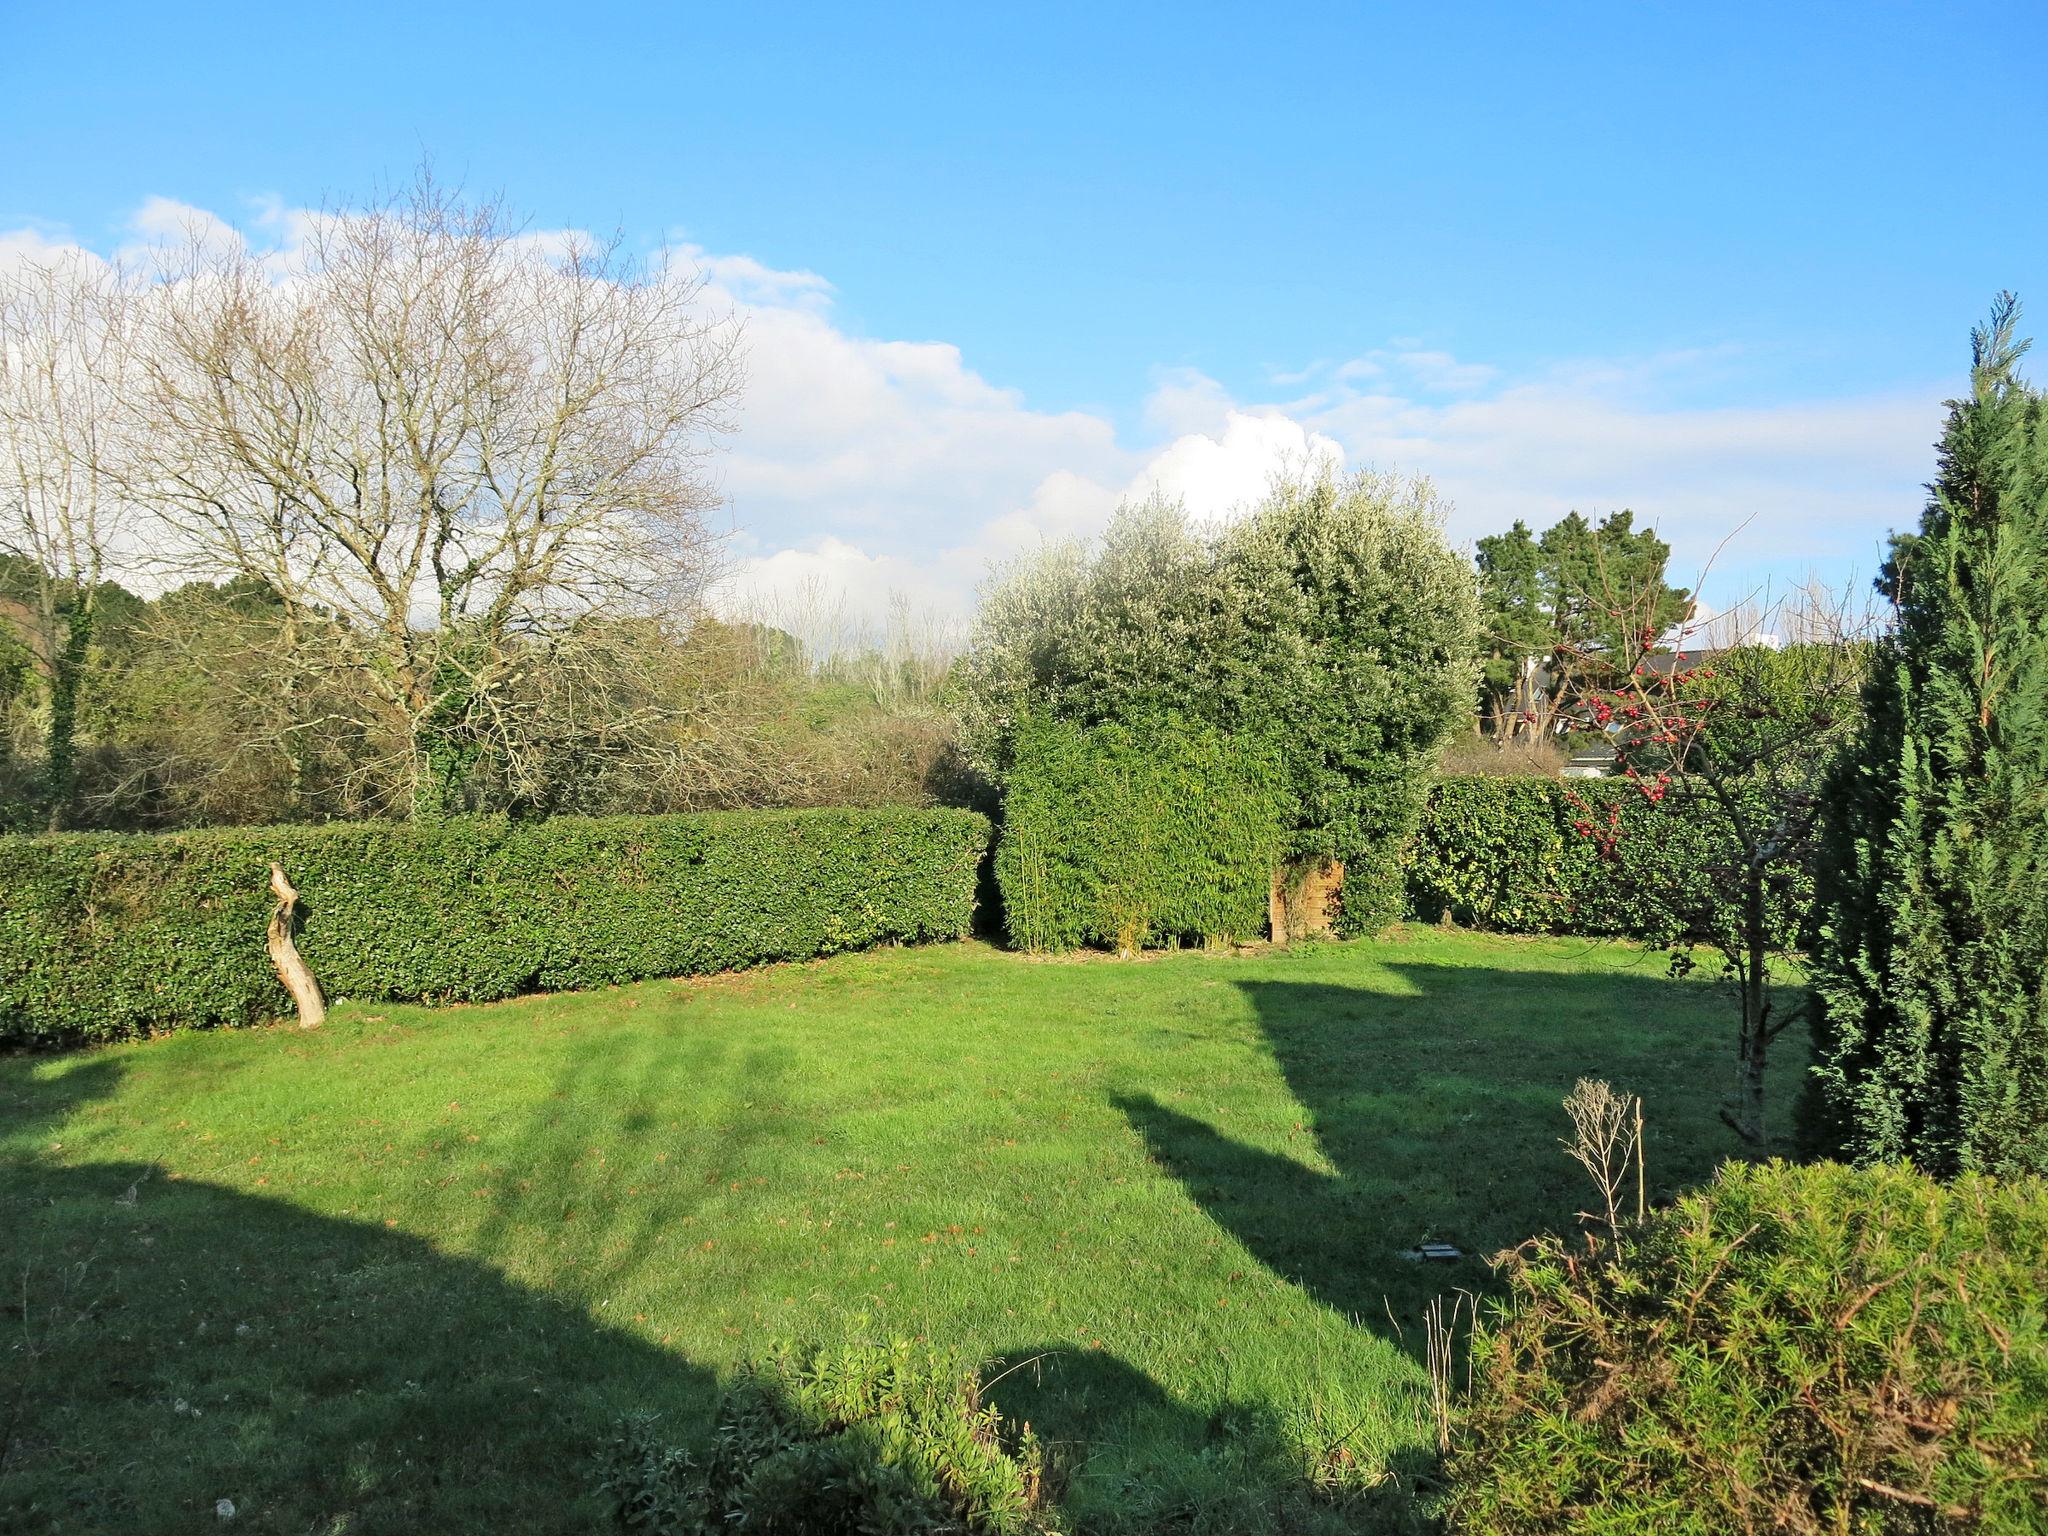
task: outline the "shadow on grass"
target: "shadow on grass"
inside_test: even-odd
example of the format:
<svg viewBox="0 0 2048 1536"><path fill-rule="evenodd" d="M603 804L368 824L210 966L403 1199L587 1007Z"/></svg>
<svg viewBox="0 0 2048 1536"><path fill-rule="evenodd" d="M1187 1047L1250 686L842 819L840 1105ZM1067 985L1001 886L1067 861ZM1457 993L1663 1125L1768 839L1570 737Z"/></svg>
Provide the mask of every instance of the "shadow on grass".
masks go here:
<svg viewBox="0 0 2048 1536"><path fill-rule="evenodd" d="M578 1304L510 1282L486 1263L448 1256L416 1236L116 1161L68 1168L43 1161L40 1139L112 1095L123 1063L100 1056L46 1074L23 1062L1 1063L0 1260L8 1281L0 1315L0 1530L116 1533L215 1527L217 1500L233 1500L236 1530L362 1536L421 1531L516 1533L610 1528L609 1511L594 1490L601 1449L619 1418L657 1412L674 1444L694 1444L709 1429L720 1386L711 1372L625 1331L600 1325ZM1095 1507L1150 1530L1162 1519L1186 1531L1409 1529L1408 1485L1334 1496L1305 1477L1301 1456L1255 1408L1225 1408L1204 1421L1135 1366L1106 1354L1053 1346L1011 1352L1016 1369L990 1392L1007 1414L1033 1422L1072 1476L1097 1476ZM561 1215L562 1196L601 1206L604 1175L564 1148L555 1108L539 1106L520 1141L547 1152L533 1190L493 1202L480 1230L491 1253ZM597 1095L649 1106L663 1102L667 1068L623 1077L597 1053L585 1053L555 1081L553 1106ZM586 1232L601 1259L584 1278L597 1285L647 1254L652 1239L640 1217ZM1102 1438L1112 1429L1185 1448L1186 1462L1128 1461ZM732 1165L744 1149L722 1142L711 1164Z"/></svg>
<svg viewBox="0 0 2048 1536"><path fill-rule="evenodd" d="M0 1062L0 1529L74 1532L210 1528L216 1499L236 1501L236 1529L290 1533L601 1529L606 1513L590 1492L594 1456L615 1417L654 1409L679 1444L703 1432L717 1395L710 1371L590 1313L618 1281L661 1261L653 1245L738 1174L752 1142L807 1134L781 1105L776 1068L751 1054L713 1075L700 1055L621 1059L595 1036L576 1050L495 1159L531 1176L493 1185L462 1245L487 1261L451 1257L420 1237L122 1163L56 1166L39 1138L113 1093L120 1058ZM1288 981L1242 984L1322 1166L1245 1141L1147 1095L1117 1101L1157 1158L1253 1255L1330 1306L1419 1346L1416 1316L1429 1295L1486 1281L1478 1262L1422 1270L1393 1256L1423 1236L1442 1236L1478 1255L1569 1219L1583 1197L1554 1140L1564 1126L1557 1102L1579 1074L1603 1075L1649 1099L1654 1185L1694 1183L1733 1145L1711 1110L1727 1044L1725 1012L1709 990L1645 978L1400 965L1388 990ZM1248 1501L1275 1494L1304 1529L1332 1518L1395 1530L1408 1518L1397 1498L1363 1506L1322 1499L1298 1447L1254 1407L1195 1414L1138 1368L1106 1354L1055 1347L995 1386L995 1401L1067 1448L1083 1474L1131 1478L1130 1496L1095 1500L1224 1531L1232 1487ZM628 1202L581 1127L579 1105L635 1121L686 1102L715 1135L690 1136L684 1175L660 1201ZM393 1158L393 1180L454 1177L472 1156L448 1129L431 1128ZM1111 1435L1188 1448L1185 1465L1122 1460ZM548 1293L510 1282L491 1265L517 1255ZM692 1075L729 1083L734 1106L706 1102ZM1271 1507L1248 1508L1238 1529L1272 1525ZM1426 1470L1419 1457L1393 1469L1411 1486Z"/></svg>
<svg viewBox="0 0 2048 1536"><path fill-rule="evenodd" d="M701 1041L693 1052L621 1053L599 1037L570 1052L547 1097L536 1100L500 1162L517 1166L522 1178L491 1177L487 1214L463 1246L489 1260L502 1260L539 1242L554 1244L555 1261L545 1266L548 1285L593 1298L609 1295L652 1262L656 1246L701 1212L734 1171L747 1167L752 1150L792 1133L778 1107L783 1064L766 1052ZM686 1106L690 1121L678 1121L660 1197L629 1196L632 1177L607 1165L605 1143L619 1131L641 1136Z"/></svg>
<svg viewBox="0 0 2048 1536"><path fill-rule="evenodd" d="M713 1381L686 1361L411 1236L120 1163L65 1168L11 1156L0 1196L0 1246L6 1273L0 1365L0 1527L12 1531L151 1531L213 1527L217 1499L235 1501L235 1529L280 1532L546 1531L600 1528L605 1514L592 1500L592 1460L617 1413L657 1408L686 1424L708 1413ZM41 1078L14 1071L0 1078L0 1103L14 1147L112 1090L119 1066L102 1057Z"/></svg>
<svg viewBox="0 0 2048 1536"><path fill-rule="evenodd" d="M1011 1421L1030 1424L1052 1451L1056 1477L1068 1484L1084 1479L1093 1483L1086 1504L1099 1513L1086 1529L1137 1532L1291 1533L1393 1536L1434 1529L1417 1497L1438 1485L1438 1458L1421 1448L1402 1448L1369 1469L1360 1465L1337 1432L1329 1437L1320 1458L1284 1425L1268 1403L1226 1403L1205 1417L1194 1412L1140 1369L1108 1352L1050 1343L1038 1349L1013 1350L991 1370L987 1394ZM1125 1457L1128 1444L1174 1445L1180 1454L1170 1459Z"/></svg>
<svg viewBox="0 0 2048 1536"><path fill-rule="evenodd" d="M1326 1168L1236 1138L1147 1094L1116 1100L1151 1152L1204 1210L1264 1264L1335 1310L1421 1353L1421 1310L1438 1294L1491 1288L1487 1257L1544 1230L1567 1230L1591 1196L1557 1139L1569 1129L1560 1102L1580 1076L1598 1076L1645 1097L1652 1199L1699 1182L1743 1147L1716 1119L1717 1086L1731 1069L1732 1021L1717 989L1641 973L1608 976L1407 963L1388 966L1401 985L1387 990L1292 981L1240 982ZM1399 1255L1430 1238L1453 1243L1467 1256L1453 1263L1414 1263ZM1792 1069L1788 1049L1774 1085L1783 1100Z"/></svg>

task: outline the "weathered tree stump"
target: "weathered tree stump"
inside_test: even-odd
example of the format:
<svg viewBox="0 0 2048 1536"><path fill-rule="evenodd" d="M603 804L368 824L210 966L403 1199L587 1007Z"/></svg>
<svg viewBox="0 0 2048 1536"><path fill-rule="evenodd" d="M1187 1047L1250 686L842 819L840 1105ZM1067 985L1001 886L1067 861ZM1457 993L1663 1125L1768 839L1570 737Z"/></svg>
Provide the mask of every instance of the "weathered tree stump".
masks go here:
<svg viewBox="0 0 2048 1536"><path fill-rule="evenodd" d="M280 979L293 999L302 1029L316 1027L324 1022L326 1006L320 986L296 949L292 934L299 892L290 883L279 864L270 865L270 888L279 900L268 924L268 952Z"/></svg>
<svg viewBox="0 0 2048 1536"><path fill-rule="evenodd" d="M1285 944L1295 939L1324 935L1333 931L1343 880L1343 864L1338 860L1309 865L1283 865L1275 870L1269 892L1269 924L1272 943Z"/></svg>

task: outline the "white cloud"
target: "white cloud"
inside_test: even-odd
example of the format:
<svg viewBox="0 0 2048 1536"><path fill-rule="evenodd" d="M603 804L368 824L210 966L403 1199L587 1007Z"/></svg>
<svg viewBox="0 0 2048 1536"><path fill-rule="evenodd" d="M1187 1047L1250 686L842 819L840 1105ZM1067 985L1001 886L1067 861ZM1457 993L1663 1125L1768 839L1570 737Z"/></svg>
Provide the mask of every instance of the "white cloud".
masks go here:
<svg viewBox="0 0 2048 1536"><path fill-rule="evenodd" d="M1131 483L1127 493L1135 498L1154 493L1183 501L1191 515L1202 521L1233 517L1264 494L1278 472L1310 472L1324 464L1341 469L1346 454L1337 441L1278 412L1251 412L1229 409L1218 432L1183 435L1160 452Z"/></svg>
<svg viewBox="0 0 2048 1536"><path fill-rule="evenodd" d="M1498 377L1500 371L1490 365L1461 361L1447 352L1432 350L1413 350L1394 354L1393 363L1423 390L1436 393L1461 393L1483 388Z"/></svg>
<svg viewBox="0 0 2048 1536"><path fill-rule="evenodd" d="M59 263L82 258L96 262L101 259L63 234L35 228L23 228L9 231L0 231L0 272L23 266L53 266Z"/></svg>
<svg viewBox="0 0 2048 1536"><path fill-rule="evenodd" d="M937 609L962 614L988 566L1049 540L1094 534L1120 498L1161 490L1205 517L1221 517L1262 493L1274 471L1321 461L1429 473L1455 507L1449 532L1463 542L1522 518L1541 526L1574 508L1592 513L1626 505L1661 528L1687 570L1749 519L1723 564L1790 566L1860 560L1866 572L1883 529L1913 519L1940 417L1939 389L1714 410L1671 402L1702 383L1729 390L1732 354L1713 350L1642 359L1576 359L1517 374L1404 337L1349 357L1267 374L1282 400L1241 399L1195 369L1164 370L1153 378L1135 442L1097 412L1040 410L982 375L947 341L863 338L836 322L833 285L822 275L679 243L669 259L704 278L706 304L744 317L750 372L737 432L719 461L735 527L733 590L790 591L822 584L845 589L850 605L872 613L892 590ZM135 241L245 238L227 218L153 197L131 219ZM270 201L244 221L264 250L292 251L318 216ZM59 233L0 231L0 264L78 248ZM556 246L571 236L556 230L529 237Z"/></svg>
<svg viewBox="0 0 2048 1536"><path fill-rule="evenodd" d="M1669 407L1644 396L1643 369L1567 367L1487 394L1440 403L1380 392L1317 399L1301 415L1308 425L1337 439L1357 461L1428 472L1456 507L1450 531L1466 541L1522 518L1539 527L1574 509L1591 513L1629 506L1673 543L1675 567L1694 570L1734 536L1716 564L1725 569L1864 563L1887 528L1913 520L1941 416L1938 390L1739 408Z"/></svg>
<svg viewBox="0 0 2048 1536"><path fill-rule="evenodd" d="M162 196L147 197L127 222L130 237L115 253L122 266L148 272L153 258L189 245L222 252L237 252L249 243L239 229L218 214ZM296 246L302 221L294 220L277 226L290 235L289 246Z"/></svg>
<svg viewBox="0 0 2048 1536"><path fill-rule="evenodd" d="M676 249L670 263L701 276L739 302L810 308L828 305L834 286L823 277L807 270L783 271L771 267L748 255L721 255L707 252L700 246L685 243Z"/></svg>
<svg viewBox="0 0 2048 1536"><path fill-rule="evenodd" d="M1144 418L1149 428L1176 437L1192 433L1215 434L1222 430L1236 404L1222 385L1195 369L1183 367L1160 371L1144 404Z"/></svg>
<svg viewBox="0 0 2048 1536"><path fill-rule="evenodd" d="M710 299L732 304L745 319L749 373L738 432L725 459L726 484L738 523L762 544L857 536L882 552L907 554L959 539L999 518L1031 505L1048 478L1060 474L1116 485L1130 470L1110 422L1088 413L1034 411L966 366L957 348L947 343L872 340L841 331L807 288L794 305L747 298L713 278Z"/></svg>

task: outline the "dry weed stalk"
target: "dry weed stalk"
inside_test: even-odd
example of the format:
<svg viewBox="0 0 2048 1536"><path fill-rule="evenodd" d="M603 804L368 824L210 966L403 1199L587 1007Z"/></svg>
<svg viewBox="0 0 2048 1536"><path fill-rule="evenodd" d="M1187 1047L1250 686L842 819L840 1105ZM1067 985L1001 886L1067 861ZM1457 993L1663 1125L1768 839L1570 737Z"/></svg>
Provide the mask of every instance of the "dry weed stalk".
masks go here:
<svg viewBox="0 0 2048 1536"><path fill-rule="evenodd" d="M1610 1234L1618 1230L1620 1205L1628 1174L1633 1165L1636 1185L1636 1219L1639 1223L1646 1216L1646 1180L1643 1161L1643 1117L1640 1097L1619 1092L1603 1080L1581 1078L1563 1104L1573 1124L1572 1138L1560 1141L1571 1157L1583 1167L1599 1191L1604 1212L1598 1216ZM1594 1212L1581 1215L1594 1220Z"/></svg>
<svg viewBox="0 0 2048 1536"><path fill-rule="evenodd" d="M1468 1394L1471 1387L1471 1328L1476 1316L1476 1302L1469 1293L1461 1291L1453 1299L1447 1314L1440 1295L1432 1299L1425 1310L1426 1361L1430 1384L1430 1409L1440 1454L1448 1454L1451 1444L1453 1395L1456 1388L1456 1332L1461 1313L1466 1319L1466 1379L1463 1387Z"/></svg>

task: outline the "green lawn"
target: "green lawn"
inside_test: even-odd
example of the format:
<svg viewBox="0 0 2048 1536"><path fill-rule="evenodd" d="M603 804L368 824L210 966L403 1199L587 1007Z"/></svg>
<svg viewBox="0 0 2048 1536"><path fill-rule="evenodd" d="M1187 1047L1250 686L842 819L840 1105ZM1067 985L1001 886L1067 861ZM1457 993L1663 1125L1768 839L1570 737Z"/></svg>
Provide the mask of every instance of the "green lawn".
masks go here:
<svg viewBox="0 0 2048 1536"><path fill-rule="evenodd" d="M1652 1190L1696 1182L1737 1147L1714 1113L1733 1050L1726 995L1622 946L1407 930L1382 941L1262 954L1038 961L975 945L885 951L735 976L446 1010L341 1005L324 1029L193 1034L62 1057L0 1059L0 1273L5 1283L0 1528L25 1532L211 1530L217 1498L236 1502L235 1529L291 1533L591 1529L590 1458L616 1414L658 1409L678 1440L700 1427L721 1374L776 1342L929 1336L1014 1365L995 1396L1059 1446L1078 1520L1172 1507L1300 1522L1316 1482L1384 1485L1345 1514L1390 1522L1425 1465L1419 1317L1428 1296L1489 1281L1481 1261L1419 1267L1396 1254L1428 1236L1483 1254L1570 1219L1585 1197L1559 1147L1560 1099L1578 1075L1599 1074L1646 1096ZM1796 1080L1789 1049L1774 1088L1785 1111Z"/></svg>

